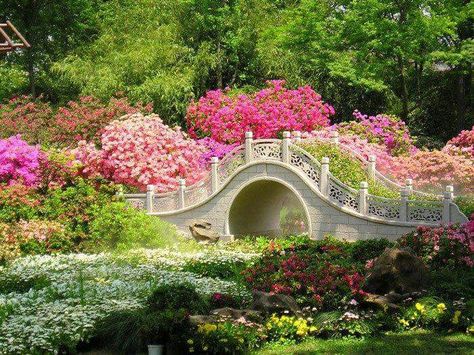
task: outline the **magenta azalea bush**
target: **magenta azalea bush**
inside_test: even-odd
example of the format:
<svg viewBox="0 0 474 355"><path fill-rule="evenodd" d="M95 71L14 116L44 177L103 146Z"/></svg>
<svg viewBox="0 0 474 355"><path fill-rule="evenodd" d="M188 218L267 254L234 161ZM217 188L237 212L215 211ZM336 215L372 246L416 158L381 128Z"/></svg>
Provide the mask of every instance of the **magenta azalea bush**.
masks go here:
<svg viewBox="0 0 474 355"><path fill-rule="evenodd" d="M227 91L215 90L207 92L205 96L200 98L198 102L192 102L188 109L186 117L189 135L194 138L209 136L217 142L229 144L243 141L246 131L252 131L255 138L275 138L283 131L311 131L323 127L329 126L330 122L329 117L334 114L334 108L330 105L323 102L320 95L315 92L309 85L294 90L290 90L284 87L285 81L267 81L268 87L252 95L243 95L231 96Z"/></svg>
<svg viewBox="0 0 474 355"><path fill-rule="evenodd" d="M209 137L205 137L196 141L204 147L207 151L201 155L200 160L200 165L208 167L212 157L216 157L220 159L222 158L231 151L238 145L237 143L233 144L224 144L216 141Z"/></svg>
<svg viewBox="0 0 474 355"><path fill-rule="evenodd" d="M443 151L450 155L460 155L465 157L469 159L474 159L474 125L471 130L464 130L460 132L460 134L448 141L446 145L443 149Z"/></svg>
<svg viewBox="0 0 474 355"><path fill-rule="evenodd" d="M9 138L0 140L0 183L5 183L9 185L20 183L29 186L34 186L40 181L40 163L44 156L39 147L30 145L23 140L22 140L20 134Z"/></svg>
<svg viewBox="0 0 474 355"><path fill-rule="evenodd" d="M429 265L436 267L448 265L474 267L474 221L470 221L461 225L452 225L436 227L426 227L422 226L418 227L416 231L409 233L398 240L398 244L403 247L409 247Z"/></svg>
<svg viewBox="0 0 474 355"><path fill-rule="evenodd" d="M143 190L150 184L154 185L159 193L178 189L178 178L186 179L188 185L196 183L203 178L205 171L201 168L199 157L206 152L206 147L189 138L178 128L173 129L165 125L157 115L144 116L140 114L134 114L123 119L114 121L104 128L100 138L100 148L96 148L93 143L83 141L79 143L79 147L75 150L76 158L84 164L83 173L88 176L100 175L115 182L137 187Z"/></svg>
<svg viewBox="0 0 474 355"><path fill-rule="evenodd" d="M360 138L365 139L371 143L376 143L385 146L388 153L393 156L406 155L416 152L413 142L408 129L405 123L395 116L380 114L373 116L364 115L357 110L352 115L357 120L339 124L337 128L340 133L356 135Z"/></svg>

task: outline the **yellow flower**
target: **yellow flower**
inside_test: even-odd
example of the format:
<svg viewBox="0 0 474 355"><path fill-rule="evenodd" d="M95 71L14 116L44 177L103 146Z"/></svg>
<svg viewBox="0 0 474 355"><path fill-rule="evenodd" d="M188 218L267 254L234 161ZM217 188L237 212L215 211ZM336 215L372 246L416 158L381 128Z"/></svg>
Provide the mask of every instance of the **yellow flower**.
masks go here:
<svg viewBox="0 0 474 355"><path fill-rule="evenodd" d="M193 344L193 340L192 339L188 339L187 342L190 346L191 345Z"/></svg>
<svg viewBox="0 0 474 355"><path fill-rule="evenodd" d="M408 321L404 319L400 319L399 321L404 327L408 327L409 326L409 322Z"/></svg>
<svg viewBox="0 0 474 355"><path fill-rule="evenodd" d="M420 303L416 303L415 307L421 314L425 313L425 306Z"/></svg>
<svg viewBox="0 0 474 355"><path fill-rule="evenodd" d="M198 332L203 333L209 333L214 331L217 330L217 326L215 324L207 323L203 325L200 325L198 328Z"/></svg>
<svg viewBox="0 0 474 355"><path fill-rule="evenodd" d="M461 314L461 311L457 310L456 310L452 319L452 323L454 324L458 324L459 322L459 318Z"/></svg>
<svg viewBox="0 0 474 355"><path fill-rule="evenodd" d="M443 313L447 308L445 304L443 303L439 303L437 306L438 311L441 313Z"/></svg>
<svg viewBox="0 0 474 355"><path fill-rule="evenodd" d="M244 339L243 338L239 338L238 340L242 345L244 343Z"/></svg>
<svg viewBox="0 0 474 355"><path fill-rule="evenodd" d="M189 353L190 351L191 353L194 352L194 348L192 347L190 347L189 349Z"/></svg>
<svg viewBox="0 0 474 355"><path fill-rule="evenodd" d="M204 346L203 349L205 351L209 350L208 349L208 346Z"/></svg>
<svg viewBox="0 0 474 355"><path fill-rule="evenodd" d="M314 332L317 331L317 327L313 326L311 326L309 330L312 334Z"/></svg>

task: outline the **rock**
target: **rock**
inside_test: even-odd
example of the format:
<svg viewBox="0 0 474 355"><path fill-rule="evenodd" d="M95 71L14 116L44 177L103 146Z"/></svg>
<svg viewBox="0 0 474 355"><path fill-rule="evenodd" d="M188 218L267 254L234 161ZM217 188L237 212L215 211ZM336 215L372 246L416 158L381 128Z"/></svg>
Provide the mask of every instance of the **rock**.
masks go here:
<svg viewBox="0 0 474 355"><path fill-rule="evenodd" d="M391 304L395 299L397 294L403 294L421 291L425 287L428 282L429 276L428 270L420 258L416 256L409 251L404 249L392 248L387 248L379 257L375 259L373 266L368 275L363 289L368 292L383 295L391 294Z"/></svg>
<svg viewBox="0 0 474 355"><path fill-rule="evenodd" d="M297 304L294 298L290 296L281 294L270 293L259 291L253 291L253 304L252 308L263 312L267 314L278 313L282 313L287 311L293 314L301 314L301 309Z"/></svg>
<svg viewBox="0 0 474 355"><path fill-rule="evenodd" d="M190 315L189 318L190 323L197 326L197 325L209 323L215 323L219 321L219 317L214 315Z"/></svg>
<svg viewBox="0 0 474 355"><path fill-rule="evenodd" d="M210 227L212 227L210 223L204 220L193 220L188 226L193 237L196 241L204 243L216 243L219 239L219 234Z"/></svg>
<svg viewBox="0 0 474 355"><path fill-rule="evenodd" d="M234 320L242 319L248 321L259 321L262 319L261 312L255 310L247 309L239 310L241 309L235 309L228 307L216 309L210 312L212 316L213 315Z"/></svg>
<svg viewBox="0 0 474 355"><path fill-rule="evenodd" d="M367 303L374 304L385 310L392 310L394 311L400 309L400 308L397 304L393 303L391 299L389 297L368 293L364 299L364 302Z"/></svg>

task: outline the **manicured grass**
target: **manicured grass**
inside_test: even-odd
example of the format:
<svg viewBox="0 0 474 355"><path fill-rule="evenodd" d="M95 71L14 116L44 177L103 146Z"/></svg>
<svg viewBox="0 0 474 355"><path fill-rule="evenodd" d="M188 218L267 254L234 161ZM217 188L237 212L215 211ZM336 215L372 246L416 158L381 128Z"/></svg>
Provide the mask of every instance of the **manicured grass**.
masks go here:
<svg viewBox="0 0 474 355"><path fill-rule="evenodd" d="M418 355L423 354L474 354L474 337L466 334L456 334L446 335L424 331L416 331L397 334L393 334L378 338L372 338L360 340L356 339L334 339L328 340L316 339L308 340L297 345L291 345L287 346L279 345L269 346L253 353L258 355L297 354L381 354L385 355L394 354L414 354Z"/></svg>

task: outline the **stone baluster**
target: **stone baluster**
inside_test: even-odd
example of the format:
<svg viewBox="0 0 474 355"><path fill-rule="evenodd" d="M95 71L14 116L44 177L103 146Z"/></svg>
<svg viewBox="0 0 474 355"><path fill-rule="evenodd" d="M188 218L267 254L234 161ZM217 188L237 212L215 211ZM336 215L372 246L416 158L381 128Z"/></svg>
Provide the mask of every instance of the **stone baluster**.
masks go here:
<svg viewBox="0 0 474 355"><path fill-rule="evenodd" d="M288 164L290 159L289 160L290 154L289 148L291 141L291 133L288 131L284 131L283 133L283 137L281 145L282 158L282 162Z"/></svg>
<svg viewBox="0 0 474 355"><path fill-rule="evenodd" d="M301 132L299 131L294 131L293 134L294 142L297 143L301 142Z"/></svg>
<svg viewBox="0 0 474 355"><path fill-rule="evenodd" d="M153 205L155 186L153 185L147 185L146 200L146 207L147 213L152 213L153 211Z"/></svg>
<svg viewBox="0 0 474 355"><path fill-rule="evenodd" d="M248 164L253 160L253 133L251 132L246 132L245 135L245 163Z"/></svg>
<svg viewBox="0 0 474 355"><path fill-rule="evenodd" d="M211 160L211 185L212 193L216 192L219 186L218 170L218 166L219 158L217 157L212 157Z"/></svg>
<svg viewBox="0 0 474 355"><path fill-rule="evenodd" d="M400 191L400 221L405 222L407 221L408 217L408 202L409 192L405 189L407 188L402 188Z"/></svg>
<svg viewBox="0 0 474 355"><path fill-rule="evenodd" d="M329 158L327 157L323 157L321 161L320 183L320 189L321 193L325 196L328 196L328 187L329 167Z"/></svg>
<svg viewBox="0 0 474 355"><path fill-rule="evenodd" d="M339 144L339 133L336 131L332 131L330 135L330 142L337 145Z"/></svg>
<svg viewBox="0 0 474 355"><path fill-rule="evenodd" d="M448 185L443 195L443 205L442 222L445 223L449 223L451 220L450 212L451 210L451 204L453 201L454 195L453 190L454 192L454 189L452 185Z"/></svg>
<svg viewBox="0 0 474 355"><path fill-rule="evenodd" d="M185 197L186 181L185 179L181 179L179 180L178 197L178 209L183 209L185 206Z"/></svg>
<svg viewBox="0 0 474 355"><path fill-rule="evenodd" d="M369 179L373 180L375 179L376 165L376 156L374 155L370 155L368 158L367 172Z"/></svg>
<svg viewBox="0 0 474 355"><path fill-rule="evenodd" d="M405 188L408 192L410 194L414 193L413 192L413 180L408 178L407 180L406 178L405 184Z"/></svg>
<svg viewBox="0 0 474 355"><path fill-rule="evenodd" d="M369 186L367 182L363 181L361 183L360 181L359 198L359 212L364 215L368 214L367 213L367 204L368 186Z"/></svg>

